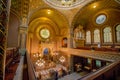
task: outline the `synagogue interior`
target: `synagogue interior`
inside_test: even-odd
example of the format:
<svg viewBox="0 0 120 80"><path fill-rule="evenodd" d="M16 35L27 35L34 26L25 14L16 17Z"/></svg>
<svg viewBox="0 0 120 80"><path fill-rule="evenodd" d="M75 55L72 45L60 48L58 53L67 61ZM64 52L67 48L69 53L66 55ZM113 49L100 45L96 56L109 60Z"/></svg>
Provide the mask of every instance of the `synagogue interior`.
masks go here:
<svg viewBox="0 0 120 80"><path fill-rule="evenodd" d="M0 80L120 80L120 0L0 0Z"/></svg>

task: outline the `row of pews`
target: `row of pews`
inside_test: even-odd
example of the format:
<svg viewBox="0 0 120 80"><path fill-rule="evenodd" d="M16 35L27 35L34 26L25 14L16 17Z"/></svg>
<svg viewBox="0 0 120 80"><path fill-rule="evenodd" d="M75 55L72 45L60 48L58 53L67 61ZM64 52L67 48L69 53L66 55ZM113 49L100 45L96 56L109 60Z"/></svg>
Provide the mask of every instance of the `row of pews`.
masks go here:
<svg viewBox="0 0 120 80"><path fill-rule="evenodd" d="M16 70L18 66L18 64L20 60L19 48L7 48L6 52L6 56L5 69L5 80L13 80Z"/></svg>

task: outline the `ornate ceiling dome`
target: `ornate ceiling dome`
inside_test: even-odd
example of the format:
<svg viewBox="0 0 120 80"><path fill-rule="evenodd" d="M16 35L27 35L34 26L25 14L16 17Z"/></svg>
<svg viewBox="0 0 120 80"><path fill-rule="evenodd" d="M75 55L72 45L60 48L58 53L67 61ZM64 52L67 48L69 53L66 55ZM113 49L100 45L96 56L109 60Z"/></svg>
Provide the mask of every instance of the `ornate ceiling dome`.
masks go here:
<svg viewBox="0 0 120 80"><path fill-rule="evenodd" d="M87 0L44 0L46 3L53 7L55 7L67 9L74 8L74 7L81 6L79 5Z"/></svg>

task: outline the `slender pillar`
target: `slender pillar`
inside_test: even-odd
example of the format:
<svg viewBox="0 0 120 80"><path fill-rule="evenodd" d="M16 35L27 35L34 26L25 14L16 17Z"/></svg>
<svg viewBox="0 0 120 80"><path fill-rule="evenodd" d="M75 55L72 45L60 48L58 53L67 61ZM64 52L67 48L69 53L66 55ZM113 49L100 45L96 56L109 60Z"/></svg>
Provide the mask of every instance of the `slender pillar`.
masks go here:
<svg viewBox="0 0 120 80"><path fill-rule="evenodd" d="M19 45L21 49L22 49L26 48L26 44L27 34L27 27L19 27Z"/></svg>
<svg viewBox="0 0 120 80"><path fill-rule="evenodd" d="M68 48L73 48L73 31L71 27L69 31L71 32L69 32L70 34L68 38Z"/></svg>
<svg viewBox="0 0 120 80"><path fill-rule="evenodd" d="M73 55L70 55L69 58L70 62L69 66L70 64L70 69L72 73L74 71L73 60Z"/></svg>
<svg viewBox="0 0 120 80"><path fill-rule="evenodd" d="M10 8L11 0L0 0L0 80L4 80L5 72L5 66L6 52L6 48L7 44L6 46L7 41L7 37L8 25L9 18Z"/></svg>

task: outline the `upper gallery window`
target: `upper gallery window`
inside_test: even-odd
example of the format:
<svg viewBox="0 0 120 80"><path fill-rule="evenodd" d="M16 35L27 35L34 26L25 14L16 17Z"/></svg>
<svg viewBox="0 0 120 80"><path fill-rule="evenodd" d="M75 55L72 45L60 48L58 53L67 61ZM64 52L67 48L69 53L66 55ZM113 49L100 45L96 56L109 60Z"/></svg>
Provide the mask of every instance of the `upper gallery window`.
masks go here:
<svg viewBox="0 0 120 80"><path fill-rule="evenodd" d="M48 29L44 28L40 30L40 36L45 39L49 38L50 36L50 31Z"/></svg>
<svg viewBox="0 0 120 80"><path fill-rule="evenodd" d="M86 43L91 43L91 33L92 32L88 31L86 33Z"/></svg>
<svg viewBox="0 0 120 80"><path fill-rule="evenodd" d="M116 30L116 36L117 42L120 42L120 25L117 25Z"/></svg>
<svg viewBox="0 0 120 80"><path fill-rule="evenodd" d="M105 27L103 31L104 33L104 42L112 42L112 38L111 29L110 27Z"/></svg>
<svg viewBox="0 0 120 80"><path fill-rule="evenodd" d="M98 16L97 15L96 22L98 24L103 24L106 20L106 15L102 14Z"/></svg>
<svg viewBox="0 0 120 80"><path fill-rule="evenodd" d="M95 29L94 32L94 41L95 43L99 43L100 41L100 31L97 29Z"/></svg>

